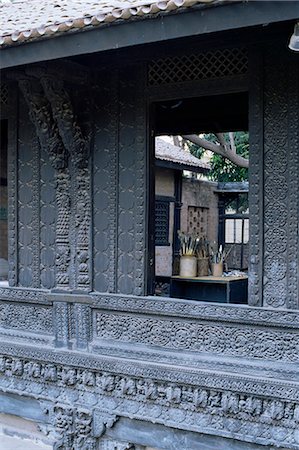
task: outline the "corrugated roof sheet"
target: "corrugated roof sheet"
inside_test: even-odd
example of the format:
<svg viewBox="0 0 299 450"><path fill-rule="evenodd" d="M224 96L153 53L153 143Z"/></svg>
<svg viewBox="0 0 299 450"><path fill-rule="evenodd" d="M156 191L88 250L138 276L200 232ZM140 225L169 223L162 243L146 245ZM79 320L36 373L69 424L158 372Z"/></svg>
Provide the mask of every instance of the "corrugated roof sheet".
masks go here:
<svg viewBox="0 0 299 450"><path fill-rule="evenodd" d="M110 0L26 0L12 2L6 1L0 3L0 46L7 46L33 40L39 40L43 38L61 34L66 32L75 31L123 20L128 20L134 18L143 18L160 13L164 13L190 7L197 4L216 3L220 2L216 0L164 0L160 1L142 0L128 0L124 1Z"/></svg>
<svg viewBox="0 0 299 450"><path fill-rule="evenodd" d="M167 161L174 163L179 164L190 166L190 172L194 167L201 168L209 170L211 166L207 163L206 163L195 157L188 152L179 147L167 142L160 138L156 138L155 143L155 157L160 160Z"/></svg>

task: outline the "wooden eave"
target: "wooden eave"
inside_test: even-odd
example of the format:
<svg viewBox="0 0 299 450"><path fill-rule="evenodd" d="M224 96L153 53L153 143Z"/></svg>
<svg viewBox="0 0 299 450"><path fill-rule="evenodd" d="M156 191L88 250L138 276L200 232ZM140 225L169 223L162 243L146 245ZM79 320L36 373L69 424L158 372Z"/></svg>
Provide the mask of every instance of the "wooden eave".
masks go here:
<svg viewBox="0 0 299 450"><path fill-rule="evenodd" d="M1 52L0 67L5 68L80 55L91 54L135 46L172 40L249 27L298 19L299 15L299 1L287 1L267 2L251 1L249 2L236 2L220 4L214 7L206 7L198 6L180 12L163 14L149 18L118 22L91 29L85 29L79 32L71 32L47 39L6 47Z"/></svg>

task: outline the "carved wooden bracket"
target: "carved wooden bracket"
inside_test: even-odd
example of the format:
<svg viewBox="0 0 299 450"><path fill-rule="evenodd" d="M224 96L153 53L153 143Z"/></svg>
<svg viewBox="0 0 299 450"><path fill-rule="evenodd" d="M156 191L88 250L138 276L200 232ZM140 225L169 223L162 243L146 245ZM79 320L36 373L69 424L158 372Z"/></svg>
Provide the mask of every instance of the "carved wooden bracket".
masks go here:
<svg viewBox="0 0 299 450"><path fill-rule="evenodd" d="M51 110L51 106L44 94L41 84L37 81L20 72L13 72L9 76L16 80L27 104L29 109L30 118L35 127L38 138L41 146L48 154L51 163L55 169L63 169L67 166L68 160L68 156L67 151L61 139L57 125L53 119Z"/></svg>
<svg viewBox="0 0 299 450"><path fill-rule="evenodd" d="M41 77L41 82L46 96L51 105L53 116L56 120L61 138L71 157L72 161L77 168L84 168L88 166L90 137L84 137L81 128L76 121L70 98L68 93L64 87L63 82L52 76L45 73Z"/></svg>

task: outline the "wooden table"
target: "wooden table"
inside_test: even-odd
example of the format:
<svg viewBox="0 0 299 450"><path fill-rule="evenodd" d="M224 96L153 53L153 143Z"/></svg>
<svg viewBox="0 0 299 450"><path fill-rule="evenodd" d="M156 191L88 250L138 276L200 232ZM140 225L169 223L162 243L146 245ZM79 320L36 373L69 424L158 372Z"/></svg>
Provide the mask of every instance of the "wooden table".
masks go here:
<svg viewBox="0 0 299 450"><path fill-rule="evenodd" d="M216 277L210 276L189 278L177 276L172 276L170 282L170 297L179 298L209 302L232 303L245 304L247 303L248 291L248 276L236 277Z"/></svg>

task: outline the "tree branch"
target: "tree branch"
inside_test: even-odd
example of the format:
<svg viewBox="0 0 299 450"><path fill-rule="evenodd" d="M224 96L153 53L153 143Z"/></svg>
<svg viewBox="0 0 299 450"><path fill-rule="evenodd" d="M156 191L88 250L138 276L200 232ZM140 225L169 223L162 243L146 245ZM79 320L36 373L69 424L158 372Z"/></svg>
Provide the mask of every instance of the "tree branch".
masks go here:
<svg viewBox="0 0 299 450"><path fill-rule="evenodd" d="M209 150L229 160L235 164L240 167L247 168L249 167L249 160L237 154L236 154L234 141L233 144L233 148L225 143L225 145L222 144L224 138L220 134L220 140L219 137L219 133L216 135L220 142L220 144L213 143L206 140L196 135L185 135L181 137L188 140L193 143L207 150Z"/></svg>

